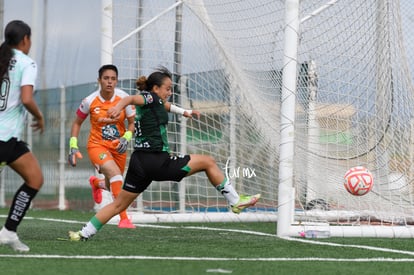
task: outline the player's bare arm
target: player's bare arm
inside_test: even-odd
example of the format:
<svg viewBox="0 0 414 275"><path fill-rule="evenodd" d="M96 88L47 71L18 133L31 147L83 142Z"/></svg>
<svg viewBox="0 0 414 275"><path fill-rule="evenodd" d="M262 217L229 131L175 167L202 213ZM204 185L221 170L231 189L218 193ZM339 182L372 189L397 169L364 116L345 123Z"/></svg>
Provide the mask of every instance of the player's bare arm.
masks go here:
<svg viewBox="0 0 414 275"><path fill-rule="evenodd" d="M45 125L43 116L33 96L33 86L29 85L26 85L21 87L21 99L22 103L28 111L29 112L33 115L34 119L33 123L31 125L35 131L39 130L41 134L42 133L43 133Z"/></svg>
<svg viewBox="0 0 414 275"><path fill-rule="evenodd" d="M115 107L110 108L107 112L108 117L115 118L119 116L121 112L126 106L131 105L135 105L142 106L145 104L145 100L143 96L139 94L135 95L133 95L122 98Z"/></svg>

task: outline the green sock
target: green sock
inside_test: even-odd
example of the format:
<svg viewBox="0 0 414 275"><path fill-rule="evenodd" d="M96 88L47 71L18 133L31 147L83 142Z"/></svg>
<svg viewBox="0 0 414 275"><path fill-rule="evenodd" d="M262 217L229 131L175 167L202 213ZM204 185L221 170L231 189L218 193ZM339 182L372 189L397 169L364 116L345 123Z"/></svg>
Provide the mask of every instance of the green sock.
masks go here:
<svg viewBox="0 0 414 275"><path fill-rule="evenodd" d="M103 226L103 225L95 216L93 217L92 217L90 221L82 228L81 232L82 236L83 236L87 238L91 237L97 233Z"/></svg>
<svg viewBox="0 0 414 275"><path fill-rule="evenodd" d="M103 225L96 217L95 215L94 217L92 217L90 221L92 224L96 229L98 232L103 226Z"/></svg>

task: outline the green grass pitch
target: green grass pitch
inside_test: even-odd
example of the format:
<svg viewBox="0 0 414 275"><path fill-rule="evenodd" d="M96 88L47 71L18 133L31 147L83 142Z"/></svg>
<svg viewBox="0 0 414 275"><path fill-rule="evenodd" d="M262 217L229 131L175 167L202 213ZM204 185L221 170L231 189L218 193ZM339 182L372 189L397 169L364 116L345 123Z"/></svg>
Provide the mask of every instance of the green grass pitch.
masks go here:
<svg viewBox="0 0 414 275"><path fill-rule="evenodd" d="M26 254L17 253L5 246L0 246L0 269L8 274L138 274L146 275L151 274L277 274L411 274L414 264L414 239L333 238L312 240L299 238L283 239L276 237L276 225L272 223L232 223L138 224L137 229L118 229L116 225L108 224L95 236L87 242L75 242L58 240L67 237L67 230L78 230L93 216L93 212L47 210L30 209L20 227L18 233L20 237L32 250ZM0 222L4 223L8 209L0 209Z"/></svg>

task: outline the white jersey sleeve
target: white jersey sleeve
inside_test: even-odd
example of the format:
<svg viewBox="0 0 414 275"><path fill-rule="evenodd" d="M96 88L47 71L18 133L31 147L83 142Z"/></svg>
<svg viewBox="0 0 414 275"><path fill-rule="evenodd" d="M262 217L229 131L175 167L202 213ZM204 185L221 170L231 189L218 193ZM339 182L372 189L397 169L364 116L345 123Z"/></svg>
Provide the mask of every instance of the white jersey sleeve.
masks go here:
<svg viewBox="0 0 414 275"><path fill-rule="evenodd" d="M13 53L14 55L10 61L8 73L2 80L0 103L0 123L2 127L0 127L0 140L7 141L14 137L20 140L26 124L27 111L21 101L21 86L32 85L35 89L35 85L37 73L37 67L35 62L28 56L19 50L13 49Z"/></svg>
<svg viewBox="0 0 414 275"><path fill-rule="evenodd" d="M83 119L84 119L89 115L90 109L91 104L94 99L98 96L99 96L99 90L92 93L82 100L81 104L80 105L77 110L76 115Z"/></svg>

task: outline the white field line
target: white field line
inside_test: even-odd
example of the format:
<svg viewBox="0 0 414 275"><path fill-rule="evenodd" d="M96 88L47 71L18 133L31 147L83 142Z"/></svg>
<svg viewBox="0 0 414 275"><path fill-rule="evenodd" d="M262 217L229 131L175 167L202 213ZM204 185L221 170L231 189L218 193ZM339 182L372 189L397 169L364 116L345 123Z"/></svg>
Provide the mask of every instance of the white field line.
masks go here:
<svg viewBox="0 0 414 275"><path fill-rule="evenodd" d="M103 255L98 256L88 255L62 255L22 254L0 254L0 258L22 258L53 259L82 259L91 260L89 259L104 260L118 259L125 260L164 260L187 261L250 261L273 262L307 262L311 261L326 262L414 262L414 259L408 258L318 258L314 257L298 258L236 258L192 257L171 257L149 256L141 256L137 255L125 256Z"/></svg>
<svg viewBox="0 0 414 275"><path fill-rule="evenodd" d="M316 258L312 257L296 258L225 258L203 257L173 257L143 256L136 255L125 256L103 255L98 256L88 255L63 255L9 254L0 255L0 258L51 258L74 259L130 259L153 260L167 260L190 261L264 261L262 262L270 261L274 262L283 261L316 261L339 262L414 262L414 258ZM414 251L399 250L379 247L360 245L351 245L328 242L323 242L310 239L294 238L287 237L282 239L290 241L301 242L319 245L353 248L392 253L408 255L414 256ZM274 234L244 230L233 229L213 228L204 226L200 227L194 226L179 226L180 229L203 230L229 232L255 235L279 238ZM85 224L84 221L67 220L46 218L36 218L27 216L25 219L42 220L56 222L78 224ZM173 226L142 224L135 224L139 227L160 228L170 229L179 227ZM0 215L3 218L8 217L5 215Z"/></svg>

